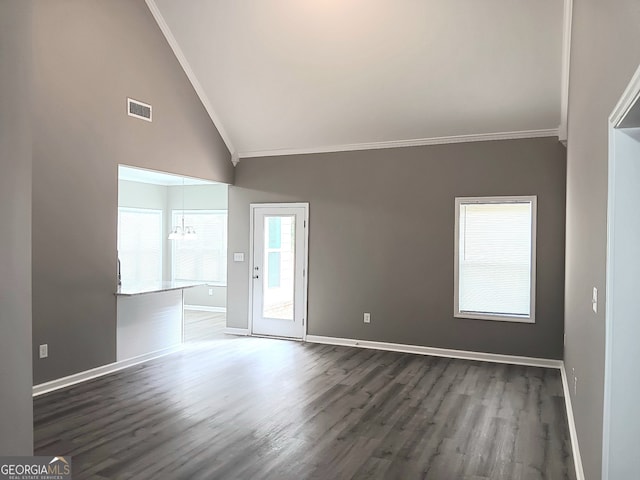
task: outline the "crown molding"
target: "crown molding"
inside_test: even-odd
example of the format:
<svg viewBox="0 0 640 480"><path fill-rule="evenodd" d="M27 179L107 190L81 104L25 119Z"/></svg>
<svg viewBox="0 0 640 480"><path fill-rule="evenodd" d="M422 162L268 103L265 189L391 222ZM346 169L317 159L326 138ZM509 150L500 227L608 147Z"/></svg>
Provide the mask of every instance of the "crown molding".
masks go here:
<svg viewBox="0 0 640 480"><path fill-rule="evenodd" d="M219 117L215 111L204 89L199 82L195 74L163 16L154 0L145 0L146 3L151 13L170 46L193 87L200 100L232 156L232 161L236 150Z"/></svg>
<svg viewBox="0 0 640 480"><path fill-rule="evenodd" d="M618 128L630 110L640 99L640 67L638 67L629 83L615 107L612 112L609 118L609 121L614 128Z"/></svg>
<svg viewBox="0 0 640 480"><path fill-rule="evenodd" d="M238 161L243 158L247 158L328 153L368 150L411 147L476 142L548 137L558 137L558 128L553 129L535 130L493 133L438 137L365 143L351 144L310 148L288 149L279 149L242 152L238 153Z"/></svg>

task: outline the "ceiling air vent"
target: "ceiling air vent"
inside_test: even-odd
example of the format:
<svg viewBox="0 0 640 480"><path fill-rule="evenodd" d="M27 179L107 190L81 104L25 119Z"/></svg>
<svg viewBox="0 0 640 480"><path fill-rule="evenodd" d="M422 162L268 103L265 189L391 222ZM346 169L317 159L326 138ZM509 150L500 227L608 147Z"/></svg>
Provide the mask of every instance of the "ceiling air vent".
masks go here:
<svg viewBox="0 0 640 480"><path fill-rule="evenodd" d="M128 115L137 118L151 122L152 120L152 106L136 100L129 98L127 98Z"/></svg>

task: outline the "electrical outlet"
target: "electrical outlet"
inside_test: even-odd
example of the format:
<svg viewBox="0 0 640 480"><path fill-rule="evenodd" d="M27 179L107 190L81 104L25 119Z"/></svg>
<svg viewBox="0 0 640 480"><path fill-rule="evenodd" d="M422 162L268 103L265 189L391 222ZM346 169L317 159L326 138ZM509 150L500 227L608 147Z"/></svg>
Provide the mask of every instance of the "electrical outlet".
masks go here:
<svg viewBox="0 0 640 480"><path fill-rule="evenodd" d="M213 290L214 289L210 288L208 290L208 295L211 296L213 295Z"/></svg>
<svg viewBox="0 0 640 480"><path fill-rule="evenodd" d="M364 323L369 323L371 322L371 318L370 313L364 313Z"/></svg>
<svg viewBox="0 0 640 480"><path fill-rule="evenodd" d="M47 358L48 356L48 344L43 344L39 346L39 357L40 359Z"/></svg>

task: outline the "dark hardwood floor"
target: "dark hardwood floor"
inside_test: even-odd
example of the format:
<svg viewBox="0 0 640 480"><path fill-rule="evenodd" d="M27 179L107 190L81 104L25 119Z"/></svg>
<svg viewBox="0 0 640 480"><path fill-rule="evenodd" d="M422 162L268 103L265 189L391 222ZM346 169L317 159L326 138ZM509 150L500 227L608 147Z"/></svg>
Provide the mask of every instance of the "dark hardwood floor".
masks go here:
<svg viewBox="0 0 640 480"><path fill-rule="evenodd" d="M575 479L560 376L557 370L496 364L352 348L308 344L271 339L231 338L188 345L182 352L34 399L36 455L73 455L74 479L373 479L496 480Z"/></svg>

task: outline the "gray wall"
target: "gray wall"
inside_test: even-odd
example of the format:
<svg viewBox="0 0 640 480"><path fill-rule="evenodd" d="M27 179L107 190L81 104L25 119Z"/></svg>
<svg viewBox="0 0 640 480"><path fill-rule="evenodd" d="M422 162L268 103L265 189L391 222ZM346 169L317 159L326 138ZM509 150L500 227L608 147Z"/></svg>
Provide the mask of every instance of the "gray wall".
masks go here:
<svg viewBox="0 0 640 480"><path fill-rule="evenodd" d="M233 181L234 172L229 153L143 0L59 0L34 3L34 124L33 229L33 344L49 343L50 355L46 360L34 360L34 380L37 384L115 361L116 305L114 294L116 282L117 167L119 163L229 183ZM126 96L153 104L154 123L137 120L126 115Z"/></svg>
<svg viewBox="0 0 640 480"><path fill-rule="evenodd" d="M31 396L32 375L31 344L31 182L32 152L30 114L30 101L31 1L0 0L0 239L0 393L0 455L31 455L33 451L33 416Z"/></svg>
<svg viewBox="0 0 640 480"><path fill-rule="evenodd" d="M310 334L559 359L563 356L563 303L565 203L565 149L555 138L545 138L300 156L242 159L236 169L236 184L229 189L229 258L235 252L249 252L249 203L310 201L309 296L308 330ZM537 321L535 325L453 318L454 202L455 196L493 196L498 195L538 195ZM229 262L228 323L230 327L247 328L248 264ZM372 323L367 325L363 323L363 312L372 312Z"/></svg>
<svg viewBox="0 0 640 480"><path fill-rule="evenodd" d="M226 309L227 287L225 286L211 286L205 285L184 290L184 302L187 307L213 307L217 309ZM208 293L211 289L211 295Z"/></svg>
<svg viewBox="0 0 640 480"><path fill-rule="evenodd" d="M636 0L575 0L572 36L569 115L567 183L566 308L565 312L566 330L565 361L569 374L574 367L578 378L577 393L572 400L586 479L593 480L601 477L605 316L606 218L607 196L608 118L640 61L640 3ZM595 285L599 290L599 310L595 315L591 309L591 291Z"/></svg>
<svg viewBox="0 0 640 480"><path fill-rule="evenodd" d="M153 209L167 211L168 187L161 185L157 185L139 182L124 180L118 180L118 206L123 207Z"/></svg>

